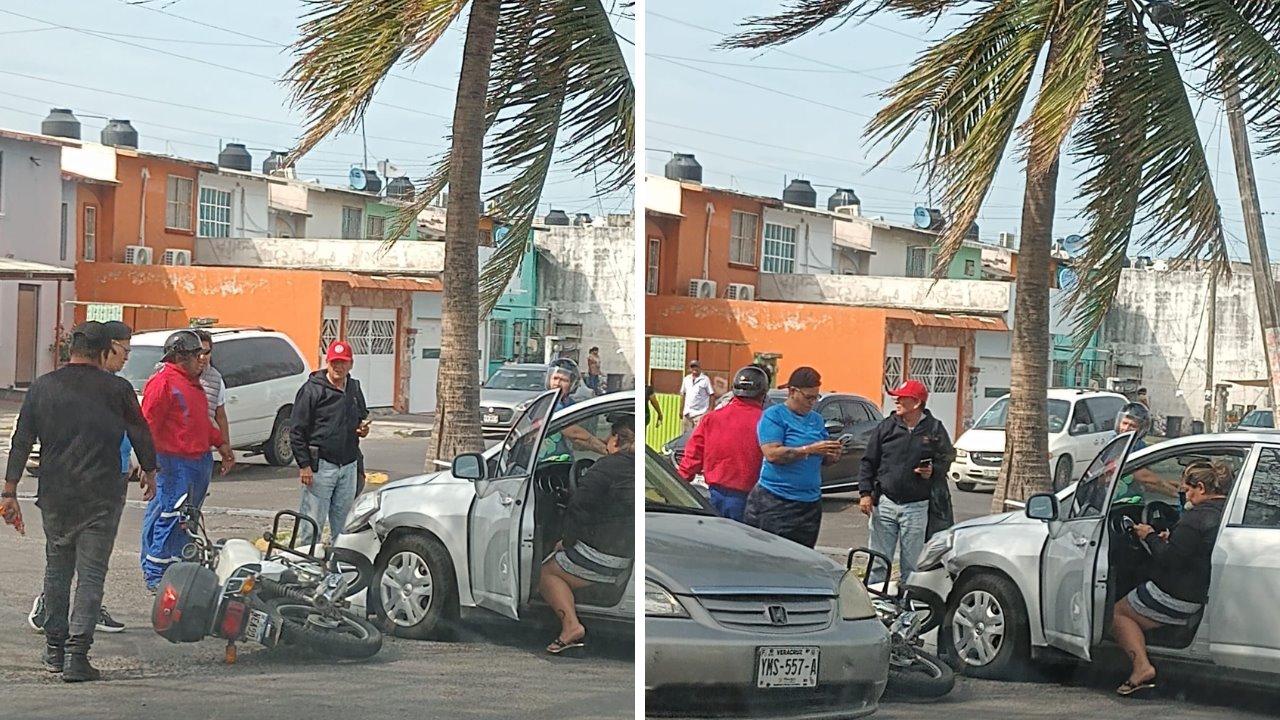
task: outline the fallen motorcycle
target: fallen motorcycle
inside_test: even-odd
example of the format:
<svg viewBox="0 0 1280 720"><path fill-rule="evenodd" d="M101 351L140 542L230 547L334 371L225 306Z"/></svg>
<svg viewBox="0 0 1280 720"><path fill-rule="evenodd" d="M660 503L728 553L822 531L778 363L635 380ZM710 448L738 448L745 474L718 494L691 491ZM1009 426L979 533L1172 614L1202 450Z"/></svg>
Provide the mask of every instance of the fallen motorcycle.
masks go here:
<svg viewBox="0 0 1280 720"><path fill-rule="evenodd" d="M931 700L940 698L951 692L956 682L954 669L942 659L924 649L922 635L937 624L937 619L941 617L941 609L932 607L922 601L914 599L907 592L890 593L889 588L892 563L889 557L868 548L854 548L848 554L847 569L855 567L855 556L865 553L868 558L863 582L872 597L872 602L878 617L890 632L891 649L886 694L900 698ZM883 563L885 569L884 582L877 587L870 584L871 570L878 563Z"/></svg>
<svg viewBox="0 0 1280 720"><path fill-rule="evenodd" d="M271 531L263 535L267 543L265 554L245 539L210 540L205 530L201 513L184 496L175 507L188 540L182 551L182 561L168 567L158 587L152 613L153 630L172 643L191 643L213 636L227 641L226 662L235 663L238 642L255 642L271 649L279 645L295 645L331 656L346 659L363 659L375 655L382 647L382 633L367 620L350 611L349 598L367 588L374 569L364 556L340 549L318 556L315 541L305 551L297 546L298 529L308 523L312 538L319 538L319 529L311 519L289 510L276 513ZM279 542L281 520L293 518L290 544Z"/></svg>

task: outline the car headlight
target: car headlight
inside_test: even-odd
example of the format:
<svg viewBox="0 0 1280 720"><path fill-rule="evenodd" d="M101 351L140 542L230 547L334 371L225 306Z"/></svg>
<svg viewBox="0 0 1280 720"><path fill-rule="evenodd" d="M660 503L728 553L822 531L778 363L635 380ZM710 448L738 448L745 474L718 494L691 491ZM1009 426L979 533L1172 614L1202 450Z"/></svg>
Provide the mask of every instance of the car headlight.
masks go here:
<svg viewBox="0 0 1280 720"><path fill-rule="evenodd" d="M875 609L869 593L860 577L853 571L846 571L841 579L839 586L839 602L841 617L845 620L861 620L876 617Z"/></svg>
<svg viewBox="0 0 1280 720"><path fill-rule="evenodd" d="M957 459L967 459L969 455L968 451L962 449L956 448L955 453Z"/></svg>
<svg viewBox="0 0 1280 720"><path fill-rule="evenodd" d="M917 562L917 571L929 571L942 567L944 555L953 548L953 534L949 529L935 534L925 545Z"/></svg>
<svg viewBox="0 0 1280 720"><path fill-rule="evenodd" d="M514 408L514 415L518 415L524 412L533 402L528 400L518 403Z"/></svg>
<svg viewBox="0 0 1280 720"><path fill-rule="evenodd" d="M688 613L677 599L664 588L650 580L646 580L645 591L645 615L659 617L688 617Z"/></svg>
<svg viewBox="0 0 1280 720"><path fill-rule="evenodd" d="M381 492L371 492L362 495L357 499L348 515L344 528L344 533L351 533L358 532L369 526L372 516L377 513L380 507Z"/></svg>

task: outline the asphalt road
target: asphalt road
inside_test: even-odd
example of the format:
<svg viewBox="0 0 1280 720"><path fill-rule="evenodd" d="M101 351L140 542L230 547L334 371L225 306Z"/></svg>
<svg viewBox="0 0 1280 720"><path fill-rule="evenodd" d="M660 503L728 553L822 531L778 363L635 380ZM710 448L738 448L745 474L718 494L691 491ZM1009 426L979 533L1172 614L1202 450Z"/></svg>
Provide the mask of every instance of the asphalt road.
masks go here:
<svg viewBox="0 0 1280 720"><path fill-rule="evenodd" d="M182 645L169 644L149 630L150 597L141 580L138 555L142 513L136 501L126 510L106 587L106 606L128 629L117 635L99 634L91 656L104 673L104 681L70 687L39 667L42 637L26 627L26 614L43 578L43 537L38 510L28 501L23 502L28 534L24 538L0 525L0 557L4 557L0 600L0 718L75 718L135 720L150 718L318 718L337 713L386 718L628 718L634 716L635 691L634 638L627 632L600 632L584 659L551 658L542 649L555 632L539 626L527 627L482 613L468 616L459 642L441 643L387 639L380 654L366 663L341 663L284 650L270 651L243 644L236 665L223 664L223 644L214 640ZM215 479L207 506L263 512L298 507L298 481L294 470L268 467L261 459L249 459L226 477ZM385 472L393 479L422 472L425 440L415 438L366 441L367 470ZM269 520L253 514L210 512L205 520L213 537L256 537L269 526ZM19 492L34 489L27 479Z"/></svg>

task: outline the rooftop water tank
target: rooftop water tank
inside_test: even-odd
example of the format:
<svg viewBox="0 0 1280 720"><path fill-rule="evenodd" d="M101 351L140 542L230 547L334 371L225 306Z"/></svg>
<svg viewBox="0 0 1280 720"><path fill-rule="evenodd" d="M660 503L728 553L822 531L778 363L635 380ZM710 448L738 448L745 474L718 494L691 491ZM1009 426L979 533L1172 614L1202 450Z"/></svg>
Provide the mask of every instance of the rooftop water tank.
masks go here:
<svg viewBox="0 0 1280 720"><path fill-rule="evenodd" d="M784 203L812 208L816 207L817 198L817 194L809 181L805 180L796 179L791 181L784 191L782 198Z"/></svg>
<svg viewBox="0 0 1280 720"><path fill-rule="evenodd" d="M855 206L860 205L860 200L852 189L844 188L839 188L828 198L827 209L834 212L838 207Z"/></svg>
<svg viewBox="0 0 1280 720"><path fill-rule="evenodd" d="M217 164L222 168L248 172L252 172L252 158L243 143L228 143L218 155Z"/></svg>
<svg viewBox="0 0 1280 720"><path fill-rule="evenodd" d="M268 175L272 175L283 166L287 157L287 152L283 151L271 151L268 157L264 160L262 168L262 173Z"/></svg>
<svg viewBox="0 0 1280 720"><path fill-rule="evenodd" d="M590 225L592 220L590 213L576 213L573 219L573 224L576 226Z"/></svg>
<svg viewBox="0 0 1280 720"><path fill-rule="evenodd" d="M41 124L41 133L50 136L77 139L81 139L81 124L73 114L71 109L53 108Z"/></svg>
<svg viewBox="0 0 1280 720"><path fill-rule="evenodd" d="M391 198L410 199L414 197L415 193L415 188L409 177L403 176L389 179L386 188L386 195Z"/></svg>
<svg viewBox="0 0 1280 720"><path fill-rule="evenodd" d="M553 209L544 217L544 224L550 226L570 226L570 220L567 214L561 210Z"/></svg>
<svg viewBox="0 0 1280 720"><path fill-rule="evenodd" d="M352 168L349 173L349 184L352 190L373 194L378 194L382 188L382 180L376 171L358 168Z"/></svg>
<svg viewBox="0 0 1280 720"><path fill-rule="evenodd" d="M128 119L111 119L101 132L100 140L103 145L125 148L138 149L139 135Z"/></svg>
<svg viewBox="0 0 1280 720"><path fill-rule="evenodd" d="M702 183L702 167L696 160L694 154L674 153L663 169L666 178L679 181L684 180L698 183Z"/></svg>
<svg viewBox="0 0 1280 720"><path fill-rule="evenodd" d="M970 224L970 226L964 237L965 240L973 241L975 242L979 241L979 225L975 222Z"/></svg>

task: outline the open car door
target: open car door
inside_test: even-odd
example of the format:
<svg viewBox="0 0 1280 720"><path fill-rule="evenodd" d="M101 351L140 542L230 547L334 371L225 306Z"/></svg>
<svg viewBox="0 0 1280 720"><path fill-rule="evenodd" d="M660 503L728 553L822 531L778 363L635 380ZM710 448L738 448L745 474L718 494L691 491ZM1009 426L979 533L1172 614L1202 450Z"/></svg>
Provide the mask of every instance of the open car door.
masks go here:
<svg viewBox="0 0 1280 720"><path fill-rule="evenodd" d="M1048 523L1049 536L1043 548L1040 563L1040 584L1042 623L1048 645L1084 660L1089 660L1093 638L1095 600L1096 564L1112 493L1135 437L1133 433L1127 433L1114 439L1105 446L1084 472L1068 507L1062 509L1060 518Z"/></svg>
<svg viewBox="0 0 1280 720"><path fill-rule="evenodd" d="M546 435L558 391L552 390L536 398L517 421L504 440L502 449L486 472L484 479L475 481L476 496L472 503L468 520L468 551L472 594L478 606L517 620L520 601L520 545L521 527L538 449Z"/></svg>

